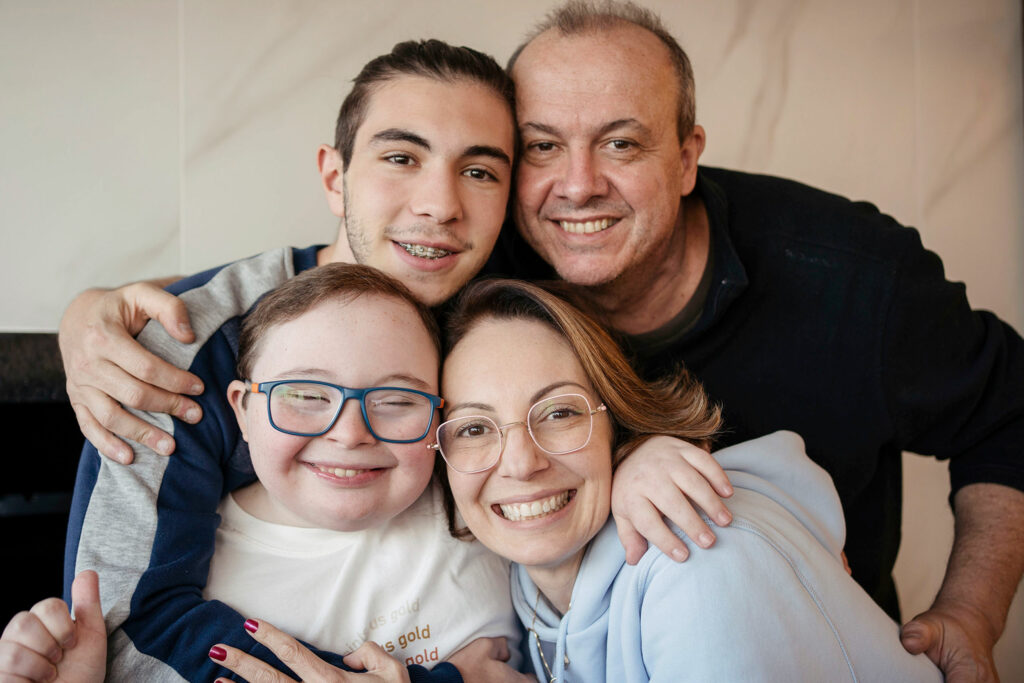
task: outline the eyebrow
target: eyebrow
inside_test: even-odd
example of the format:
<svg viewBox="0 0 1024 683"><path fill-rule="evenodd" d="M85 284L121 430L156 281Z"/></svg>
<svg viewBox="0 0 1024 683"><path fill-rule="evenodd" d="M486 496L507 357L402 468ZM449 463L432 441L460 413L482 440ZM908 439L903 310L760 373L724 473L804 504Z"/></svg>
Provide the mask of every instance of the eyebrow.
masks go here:
<svg viewBox="0 0 1024 683"><path fill-rule="evenodd" d="M396 128L390 128L378 132L373 135L371 139L371 143L378 142L406 142L423 148L427 150L431 150L431 145L426 139L419 135L408 130Z"/></svg>
<svg viewBox="0 0 1024 683"><path fill-rule="evenodd" d="M564 387L577 387L586 392L587 388L577 382L566 380L561 380L552 383L536 391L530 398L531 405L538 402L547 394L556 389ZM462 402L451 406L445 413L447 415L462 409L472 408L490 412L496 412L494 406L485 403L475 402Z"/></svg>
<svg viewBox="0 0 1024 683"><path fill-rule="evenodd" d="M372 386L389 386L389 383L407 383L430 393L431 385L420 378L402 373L396 373L377 378ZM325 382L322 378L331 377L331 373L325 369L315 368L293 368L279 374L279 378L272 381L279 381L291 379L318 379Z"/></svg>
<svg viewBox="0 0 1024 683"><path fill-rule="evenodd" d="M635 129L644 134L650 134L650 129L638 120L630 117L612 121L605 124L598 129L595 136L599 137L621 128L630 128ZM524 131L528 130L549 135L561 137L562 133L556 128L549 125L537 122L529 121L521 124L520 129Z"/></svg>

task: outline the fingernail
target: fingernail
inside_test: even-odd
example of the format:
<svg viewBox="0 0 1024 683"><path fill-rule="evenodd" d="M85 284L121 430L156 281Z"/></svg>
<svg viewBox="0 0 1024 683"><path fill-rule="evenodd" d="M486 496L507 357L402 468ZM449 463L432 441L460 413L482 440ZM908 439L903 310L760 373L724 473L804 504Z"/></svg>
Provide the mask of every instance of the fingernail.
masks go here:
<svg viewBox="0 0 1024 683"><path fill-rule="evenodd" d="M673 559L677 562L681 562L685 561L688 557L688 552L682 549L672 549L671 555Z"/></svg>
<svg viewBox="0 0 1024 683"><path fill-rule="evenodd" d="M168 455L171 453L172 445L171 441L168 439L162 439L158 442L156 451L162 455Z"/></svg>
<svg viewBox="0 0 1024 683"><path fill-rule="evenodd" d="M698 539L698 543L705 548L710 547L713 543L714 539L712 535L706 532L701 533Z"/></svg>
<svg viewBox="0 0 1024 683"><path fill-rule="evenodd" d="M178 327L180 332L186 334L191 334L192 330L189 324L183 323L179 323Z"/></svg>
<svg viewBox="0 0 1024 683"><path fill-rule="evenodd" d="M200 409L192 407L185 414L185 420L190 423L193 424L197 423L200 419Z"/></svg>
<svg viewBox="0 0 1024 683"><path fill-rule="evenodd" d="M723 512L718 515L717 519L720 526L726 526L730 524L732 520L731 514L727 512Z"/></svg>
<svg viewBox="0 0 1024 683"><path fill-rule="evenodd" d="M226 658L227 653L224 649L218 646L213 646L209 652L209 657L214 660L223 662Z"/></svg>
<svg viewBox="0 0 1024 683"><path fill-rule="evenodd" d="M126 450L120 449L114 452L113 458L119 463L123 465L127 465L130 464L130 452Z"/></svg>
<svg viewBox="0 0 1024 683"><path fill-rule="evenodd" d="M192 385L190 389L190 393L194 395L198 395L203 393L203 384L197 383Z"/></svg>
<svg viewBox="0 0 1024 683"><path fill-rule="evenodd" d="M251 619L247 619L244 624L244 628L251 633L255 633L258 629L259 625L258 621Z"/></svg>
<svg viewBox="0 0 1024 683"><path fill-rule="evenodd" d="M730 485L726 485L723 487L724 495L728 496L733 494L733 489Z"/></svg>
<svg viewBox="0 0 1024 683"><path fill-rule="evenodd" d="M70 649L74 647L76 643L76 635L77 634L73 633L62 643L61 647L65 650Z"/></svg>

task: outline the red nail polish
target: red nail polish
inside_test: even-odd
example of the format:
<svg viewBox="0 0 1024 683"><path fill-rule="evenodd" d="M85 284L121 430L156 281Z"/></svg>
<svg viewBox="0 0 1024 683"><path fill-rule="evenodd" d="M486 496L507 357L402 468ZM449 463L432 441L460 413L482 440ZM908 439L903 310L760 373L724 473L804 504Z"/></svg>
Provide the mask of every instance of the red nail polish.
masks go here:
<svg viewBox="0 0 1024 683"><path fill-rule="evenodd" d="M227 652L222 648L218 646L213 646L209 652L209 657L214 660L223 662L226 658Z"/></svg>
<svg viewBox="0 0 1024 683"><path fill-rule="evenodd" d="M251 619L247 619L244 624L244 628L251 633L255 633L258 629L259 625L258 621Z"/></svg>

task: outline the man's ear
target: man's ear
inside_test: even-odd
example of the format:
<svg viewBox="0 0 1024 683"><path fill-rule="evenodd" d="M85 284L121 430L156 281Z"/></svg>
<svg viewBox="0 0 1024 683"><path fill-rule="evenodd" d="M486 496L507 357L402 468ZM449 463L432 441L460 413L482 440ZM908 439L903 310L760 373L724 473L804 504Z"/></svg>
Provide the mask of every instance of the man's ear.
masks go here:
<svg viewBox="0 0 1024 683"><path fill-rule="evenodd" d="M323 189L331 212L340 218L345 217L343 182L344 166L339 151L328 145L321 145L317 152L317 164L321 177Z"/></svg>
<svg viewBox="0 0 1024 683"><path fill-rule="evenodd" d="M682 178L682 196L687 196L693 191L696 181L699 158L704 150L706 141L706 134L702 126L695 125L692 132L683 142L680 149Z"/></svg>
<svg viewBox="0 0 1024 683"><path fill-rule="evenodd" d="M249 441L247 432L246 409L243 404L245 397L249 394L248 385L239 380L233 380L229 385L227 389L227 398L234 412L243 440Z"/></svg>

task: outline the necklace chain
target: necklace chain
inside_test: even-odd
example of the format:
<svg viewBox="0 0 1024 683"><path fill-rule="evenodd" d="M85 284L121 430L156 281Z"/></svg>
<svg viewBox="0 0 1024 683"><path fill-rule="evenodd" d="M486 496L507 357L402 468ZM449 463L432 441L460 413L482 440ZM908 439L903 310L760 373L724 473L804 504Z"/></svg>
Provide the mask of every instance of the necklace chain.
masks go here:
<svg viewBox="0 0 1024 683"><path fill-rule="evenodd" d="M533 635L540 659L547 675L550 683L558 683L557 677L553 674L545 656L539 635L534 628L537 620L537 611L542 593L537 589L537 595L533 609L531 625L528 631ZM569 667L569 660L567 651L564 656L565 669ZM571 602L566 612L571 611Z"/></svg>

